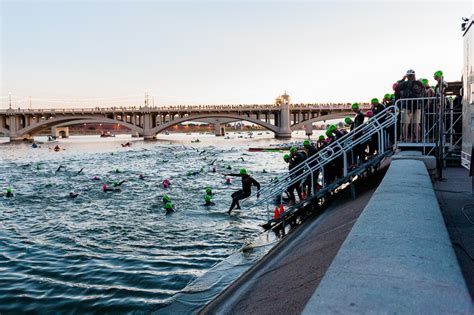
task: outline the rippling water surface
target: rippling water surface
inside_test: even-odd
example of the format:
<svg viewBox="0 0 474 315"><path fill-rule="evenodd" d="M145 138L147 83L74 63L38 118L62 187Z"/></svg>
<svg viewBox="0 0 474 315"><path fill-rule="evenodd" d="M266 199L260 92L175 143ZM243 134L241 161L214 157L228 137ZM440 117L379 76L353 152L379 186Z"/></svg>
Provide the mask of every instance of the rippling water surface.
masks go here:
<svg viewBox="0 0 474 315"><path fill-rule="evenodd" d="M0 144L0 181L2 192L11 184L15 194L14 198L0 197L0 312L34 311L43 313L68 312L149 312L169 302L172 296L201 274L263 231L258 225L265 221L266 213L256 210L235 212L232 216L227 215L231 192L240 188L240 181L236 177L231 185L225 185L222 173L229 164L236 173L240 167L246 167L263 185L286 169L279 153L259 153L247 152L247 147L267 144L275 141L268 135L259 140L236 139L230 140L201 135L170 135L169 140L150 143L135 140L131 148L123 148L119 145L130 138L101 139L92 137L76 137L60 141L59 145L66 150L55 152L49 149L54 144L44 144L35 150L28 144ZM160 198L167 193L172 199L177 209L176 213L165 215ZM101 192L101 184L127 179L120 192ZM208 208L202 206L205 186L213 187L215 206ZM160 186L163 178L169 178L172 184L168 190ZM216 159L218 173L212 173L210 163ZM70 190L80 194L75 200L68 197ZM188 171L198 171L202 168L202 172L194 176L187 176ZM191 144L191 138L201 138L200 144ZM139 180L139 174L145 174L145 180ZM63 166L60 172L55 172L59 165ZM93 176L101 177L98 181L92 180ZM83 174L76 174L83 167Z"/></svg>

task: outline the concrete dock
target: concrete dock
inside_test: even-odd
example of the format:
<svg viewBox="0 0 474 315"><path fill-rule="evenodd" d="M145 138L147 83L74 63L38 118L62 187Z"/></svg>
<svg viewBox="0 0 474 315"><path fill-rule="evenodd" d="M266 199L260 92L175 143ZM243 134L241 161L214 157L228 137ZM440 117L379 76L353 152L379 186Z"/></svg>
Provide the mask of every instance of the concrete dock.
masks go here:
<svg viewBox="0 0 474 315"><path fill-rule="evenodd" d="M365 189L359 189L358 197L354 200L341 198L317 219L307 222L289 235L258 263L201 310L201 314L287 314L380 313L473 314L474 265L473 261L474 239L474 201L468 185L462 186L471 181L466 170L445 171L445 180L432 184L424 162L411 159L399 159L392 162L388 171L382 182L372 179Z"/></svg>

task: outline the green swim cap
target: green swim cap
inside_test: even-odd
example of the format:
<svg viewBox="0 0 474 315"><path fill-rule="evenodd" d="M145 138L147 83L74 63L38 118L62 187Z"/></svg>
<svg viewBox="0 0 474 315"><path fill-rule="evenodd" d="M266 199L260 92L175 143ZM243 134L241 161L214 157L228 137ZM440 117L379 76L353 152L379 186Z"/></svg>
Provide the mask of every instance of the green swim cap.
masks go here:
<svg viewBox="0 0 474 315"><path fill-rule="evenodd" d="M326 133L327 136L330 137L332 136L332 132L329 130L327 130Z"/></svg>
<svg viewBox="0 0 474 315"><path fill-rule="evenodd" d="M379 102L378 98L374 98L371 100L371 104L375 104L379 103Z"/></svg>
<svg viewBox="0 0 474 315"><path fill-rule="evenodd" d="M421 83L425 86L430 83L429 82L428 80L423 78L424 79L420 79Z"/></svg>
<svg viewBox="0 0 474 315"><path fill-rule="evenodd" d="M384 99L390 99L391 98L391 94L388 93L384 95Z"/></svg>
<svg viewBox="0 0 474 315"><path fill-rule="evenodd" d="M6 192L8 193L12 193L13 190L11 186L9 186L8 188L7 186Z"/></svg>
<svg viewBox="0 0 474 315"><path fill-rule="evenodd" d="M170 201L165 204L165 209L172 209L173 207L173 203Z"/></svg>
<svg viewBox="0 0 474 315"><path fill-rule="evenodd" d="M241 168L240 171L240 175L246 175L247 174L247 170L245 168Z"/></svg>
<svg viewBox="0 0 474 315"><path fill-rule="evenodd" d="M205 191L207 195L211 195L212 193L212 189L209 187L208 186L205 190Z"/></svg>
<svg viewBox="0 0 474 315"><path fill-rule="evenodd" d="M337 130L337 126L333 124L334 125L330 125L329 127L329 131L334 132Z"/></svg>
<svg viewBox="0 0 474 315"><path fill-rule="evenodd" d="M318 139L320 141L324 141L325 139L326 138L322 135L320 135Z"/></svg>
<svg viewBox="0 0 474 315"><path fill-rule="evenodd" d="M395 95L393 94L391 94L391 98L394 99L395 99Z"/></svg>
<svg viewBox="0 0 474 315"><path fill-rule="evenodd" d="M114 180L113 179L112 183L115 187L116 186L118 185L118 181Z"/></svg>
<svg viewBox="0 0 474 315"><path fill-rule="evenodd" d="M36 164L36 169L39 170L40 169L40 165L38 164Z"/></svg>
<svg viewBox="0 0 474 315"><path fill-rule="evenodd" d="M290 159L290 156L287 154L286 153L283 157L284 160L286 160Z"/></svg>
<svg viewBox="0 0 474 315"><path fill-rule="evenodd" d="M443 76L443 72L440 70L439 70L435 72L434 75L435 78L439 78Z"/></svg>
<svg viewBox="0 0 474 315"><path fill-rule="evenodd" d="M211 200L211 196L207 194L204 196L205 203L206 202L210 202Z"/></svg>
<svg viewBox="0 0 474 315"><path fill-rule="evenodd" d="M309 140L304 140L303 145L304 146L310 146L310 144L311 144Z"/></svg>
<svg viewBox="0 0 474 315"><path fill-rule="evenodd" d="M353 111L354 110L359 109L359 104L357 103L353 103L351 107Z"/></svg>
<svg viewBox="0 0 474 315"><path fill-rule="evenodd" d="M167 195L163 195L163 199L162 197L163 202L169 202L171 200L169 196Z"/></svg>
<svg viewBox="0 0 474 315"><path fill-rule="evenodd" d="M291 147L290 149L290 153L296 153L297 152L297 148L295 147Z"/></svg>
<svg viewBox="0 0 474 315"><path fill-rule="evenodd" d="M350 117L348 116L346 116L344 120L345 123L349 125L350 123L351 125L352 121Z"/></svg>

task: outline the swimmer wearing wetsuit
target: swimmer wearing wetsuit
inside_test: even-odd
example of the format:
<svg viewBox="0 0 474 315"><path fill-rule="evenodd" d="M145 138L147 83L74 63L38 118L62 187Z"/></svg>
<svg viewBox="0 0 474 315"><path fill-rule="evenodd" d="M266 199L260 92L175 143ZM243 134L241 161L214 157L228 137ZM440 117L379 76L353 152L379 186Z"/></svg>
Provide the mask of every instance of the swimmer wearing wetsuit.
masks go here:
<svg viewBox="0 0 474 315"><path fill-rule="evenodd" d="M70 198L72 199L76 198L79 194L78 193L70 192L69 195Z"/></svg>
<svg viewBox="0 0 474 315"><path fill-rule="evenodd" d="M239 200L245 199L251 195L251 187L256 186L258 192L260 189L260 183L254 179L254 178L247 174L247 170L242 167L239 174L223 174L229 176L236 176L242 178L242 189L237 191L232 194L232 203L228 211L229 215L236 205L238 210L240 207ZM259 196L259 191L257 194L257 199Z"/></svg>
<svg viewBox="0 0 474 315"><path fill-rule="evenodd" d="M121 191L120 188L109 188L105 183L102 187L102 190L105 192L111 192L115 191L119 192Z"/></svg>

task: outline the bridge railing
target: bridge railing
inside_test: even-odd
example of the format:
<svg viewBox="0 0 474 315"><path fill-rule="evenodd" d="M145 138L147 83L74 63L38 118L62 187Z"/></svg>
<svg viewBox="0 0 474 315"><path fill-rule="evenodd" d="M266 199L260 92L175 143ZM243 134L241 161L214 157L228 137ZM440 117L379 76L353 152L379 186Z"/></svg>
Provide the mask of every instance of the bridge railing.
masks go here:
<svg viewBox="0 0 474 315"><path fill-rule="evenodd" d="M152 106L144 107L146 106L102 106L78 108L28 108L6 109L0 109L0 113L5 113L9 112L14 114L19 113L77 113L90 112L97 113L115 111L144 111L148 110L155 111L213 111L220 110L224 111L231 110L278 110L281 106L274 104L268 104L236 105L230 104L228 105L174 105ZM290 110L351 110L351 104L290 104ZM361 104L362 109L369 108L370 104Z"/></svg>
<svg viewBox="0 0 474 315"><path fill-rule="evenodd" d="M382 154L389 150L393 150L389 144L389 134L391 135L390 140L394 140L394 135L396 134L397 116L396 106L390 106L372 118L366 123L351 131L321 150L316 154L309 158L286 174L278 178L271 184L261 189L260 192L255 192L245 200L255 197L259 193L260 196L254 203L248 206L243 205L246 208L253 208L264 203L267 205L267 210L269 210L269 204L280 197L280 202L283 193L291 186L295 184L301 185L310 177L311 194L314 194L315 181L317 181L316 174L321 174L323 179L321 184L322 188L329 184L324 181L324 177L325 167L328 166L338 158L342 158L343 176L347 177L349 166L348 156L353 159L357 150L362 150L367 142L372 141L376 137L377 148L378 154Z"/></svg>

